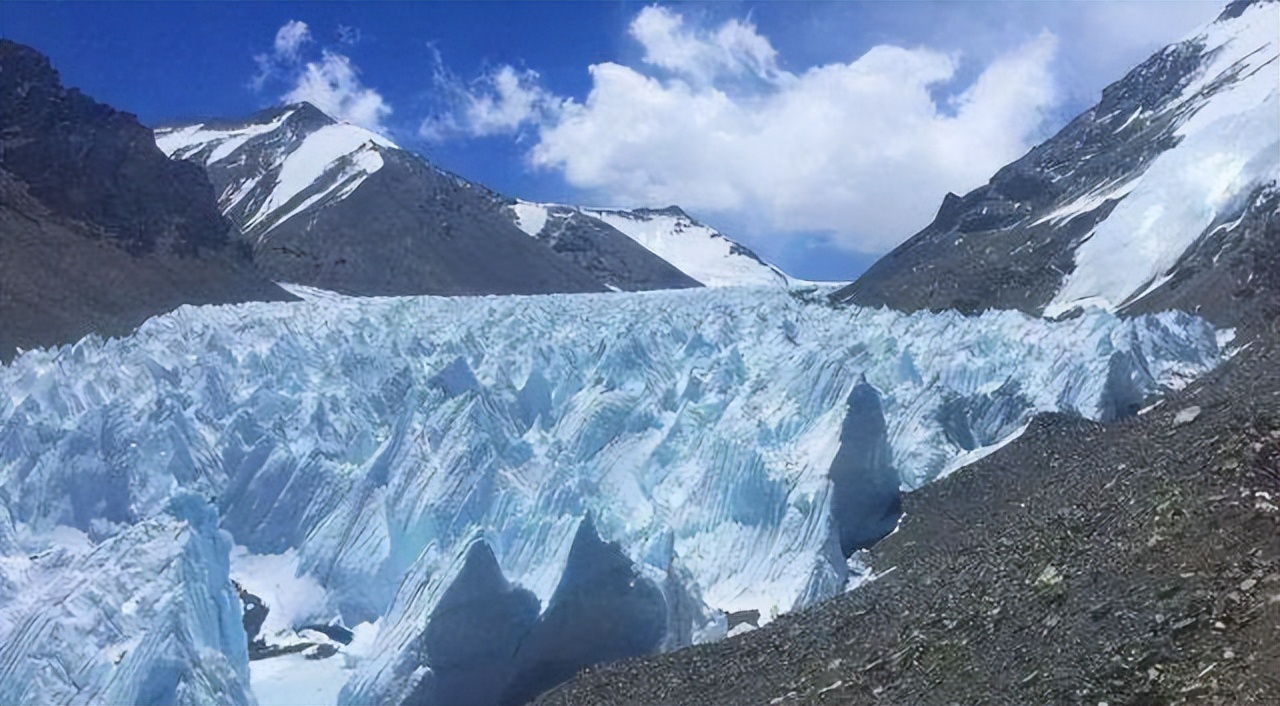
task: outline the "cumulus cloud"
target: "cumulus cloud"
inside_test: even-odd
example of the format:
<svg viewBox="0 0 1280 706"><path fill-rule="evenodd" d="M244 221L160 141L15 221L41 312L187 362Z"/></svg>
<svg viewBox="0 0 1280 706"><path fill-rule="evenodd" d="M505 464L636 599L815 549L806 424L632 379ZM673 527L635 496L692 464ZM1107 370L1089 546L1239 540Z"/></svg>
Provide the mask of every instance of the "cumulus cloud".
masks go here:
<svg viewBox="0 0 1280 706"><path fill-rule="evenodd" d="M608 202L626 206L677 203L702 213L732 215L736 221L754 222L760 231L825 233L839 247L866 252L886 250L928 222L943 193L974 188L1039 138L1043 117L1056 98L1049 69L1057 42L1048 32L989 63L976 79L946 100L937 98L938 89L956 77L959 57L927 49L877 46L851 62L815 66L795 75L778 68L776 51L751 25L734 20L710 30L690 30L672 10L647 7L632 23L631 33L645 49L644 62L665 72L664 76L609 62L589 67L593 87L583 102L566 101L538 123L538 140L528 156L534 166L561 171L568 183ZM725 87L722 82L745 73L769 80L751 93Z"/></svg>
<svg viewBox="0 0 1280 706"><path fill-rule="evenodd" d="M290 20L278 29L274 42L274 51L276 56L285 59L294 61L298 60L298 53L303 44L312 41L308 25L304 22L296 20Z"/></svg>
<svg viewBox="0 0 1280 706"><path fill-rule="evenodd" d="M424 139L439 140L458 134L481 136L516 133L525 125L553 120L565 102L540 86L538 73L531 70L520 70L507 65L499 66L468 85L444 70L438 59L434 84L448 109L423 121L418 132Z"/></svg>
<svg viewBox="0 0 1280 706"><path fill-rule="evenodd" d="M687 26L682 15L664 7L651 6L643 9L634 19L629 28L629 33L644 49L644 62L704 84L726 76L738 76L746 73L765 79L778 78L777 53L768 40L759 34L753 24L735 19L728 20L713 32Z"/></svg>
<svg viewBox="0 0 1280 706"><path fill-rule="evenodd" d="M335 119L346 121L380 132L384 131L383 121L392 111L378 91L362 84L358 71L347 56L325 49L320 60L306 63L295 79L293 88L281 96L282 101L289 103L308 101Z"/></svg>
<svg viewBox="0 0 1280 706"><path fill-rule="evenodd" d="M393 111L377 90L363 84L359 71L348 56L325 48L315 60L303 61L303 50L314 41L307 23L297 20L290 20L280 27L276 34L271 52L254 56L259 69L251 83L254 91L263 91L267 84L287 86L278 98L283 103L309 102L335 119L359 125L378 132L385 132L384 121ZM358 30L340 25L338 32L341 43L349 43L348 38L358 38Z"/></svg>

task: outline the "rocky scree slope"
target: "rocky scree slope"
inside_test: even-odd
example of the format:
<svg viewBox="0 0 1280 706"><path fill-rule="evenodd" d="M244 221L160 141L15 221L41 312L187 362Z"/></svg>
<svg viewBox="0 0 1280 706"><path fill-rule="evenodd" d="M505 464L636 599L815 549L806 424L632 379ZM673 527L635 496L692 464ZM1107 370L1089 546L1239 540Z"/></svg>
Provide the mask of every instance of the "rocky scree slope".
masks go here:
<svg viewBox="0 0 1280 706"><path fill-rule="evenodd" d="M620 234L571 228L549 240L530 239L515 225L508 209L510 200L434 166L374 132L334 120L307 102L266 110L242 120L164 127L156 131L158 145L173 157L201 165L215 185L221 210L241 227L259 265L279 280L356 295L444 295L523 294L692 287L699 284Z"/></svg>
<svg viewBox="0 0 1280 706"><path fill-rule="evenodd" d="M208 181L199 169L169 160L157 148L150 132L133 117L98 103L74 89L65 89L47 58L31 48L0 39L0 361L10 360L17 350L72 342L90 333L117 335L127 333L148 317L187 303L198 304L293 298L255 272L246 251L236 245L233 226L218 213Z"/></svg>
<svg viewBox="0 0 1280 706"><path fill-rule="evenodd" d="M1238 318L1280 276L1276 222L1280 143L1278 62L1280 4L1253 0L1231 4L1215 22L1157 53L1103 91L1101 101L1029 153L996 173L989 183L961 197L948 193L932 223L872 266L860 279L832 295L835 301L908 310L952 308L971 313L990 308L1010 308L1056 317L1082 305L1144 312L1171 307L1190 308L1220 325L1252 324Z"/></svg>

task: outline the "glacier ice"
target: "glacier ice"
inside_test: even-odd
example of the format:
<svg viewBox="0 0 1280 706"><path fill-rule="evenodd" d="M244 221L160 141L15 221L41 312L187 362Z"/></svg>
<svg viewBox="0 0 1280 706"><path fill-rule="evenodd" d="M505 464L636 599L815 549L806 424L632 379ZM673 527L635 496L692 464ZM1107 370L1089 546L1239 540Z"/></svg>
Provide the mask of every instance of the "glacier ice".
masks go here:
<svg viewBox="0 0 1280 706"><path fill-rule="evenodd" d="M894 486L914 488L1014 435L1039 411L1073 411L1093 418L1126 413L1145 395L1183 384L1221 361L1220 334L1196 317L1175 312L1125 319L1097 310L1057 323L1004 311L978 316L832 308L816 298L776 289L728 288L619 294L462 298L347 298L306 291L309 301L184 308L148 321L131 337L26 352L0 373L0 699L6 702L136 700L149 688L193 701L250 702L243 634L228 577L261 556L260 567L287 564L308 588L304 606L274 606L280 616L378 626L359 662L333 666L350 674L340 698L349 704L469 698L479 688L465 661L503 652L515 629L535 633L572 663L575 638L622 653L678 646L726 634L725 612L757 610L765 618L841 591L848 572L837 526L872 510L886 513L868 532L892 530ZM517 652L508 664L507 699L538 688L553 669ZM457 609L491 626L482 640L443 647L452 631L444 617ZM570 628L605 612L622 625L593 625L594 637ZM490 597L486 612L460 598L455 583ZM59 642L30 639L32 629L51 630ZM590 586L607 595L614 607L593 603Z"/></svg>
<svg viewBox="0 0 1280 706"><path fill-rule="evenodd" d="M237 704L254 703L248 687L248 661L239 603L228 580L229 538L217 528L217 513L203 498L179 492L162 517L140 521L97 543L64 527L62 531L29 538L25 549L36 553L4 556L0 573L0 703Z"/></svg>

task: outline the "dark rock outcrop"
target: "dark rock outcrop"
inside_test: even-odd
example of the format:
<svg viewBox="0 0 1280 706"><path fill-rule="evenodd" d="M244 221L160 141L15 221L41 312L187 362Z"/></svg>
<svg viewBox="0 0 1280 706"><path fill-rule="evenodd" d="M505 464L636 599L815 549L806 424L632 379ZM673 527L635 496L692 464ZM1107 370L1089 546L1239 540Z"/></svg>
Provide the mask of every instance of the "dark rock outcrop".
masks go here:
<svg viewBox="0 0 1280 706"><path fill-rule="evenodd" d="M605 287L585 271L528 237L511 223L489 192L441 171L406 152L387 148L380 153L386 164L343 200L318 204L314 210L293 217L260 234L251 229L247 235L254 244L255 262L277 279L355 295L470 295L605 291Z"/></svg>
<svg viewBox="0 0 1280 706"><path fill-rule="evenodd" d="M254 270L246 249L236 243L234 226L219 214L210 183L199 169L169 160L156 146L152 134L131 115L98 103L74 89L64 88L47 58L31 48L0 39L0 360L10 359L18 349L70 343L90 333L124 335L147 318L185 304L229 303L256 300L283 300L292 298Z"/></svg>

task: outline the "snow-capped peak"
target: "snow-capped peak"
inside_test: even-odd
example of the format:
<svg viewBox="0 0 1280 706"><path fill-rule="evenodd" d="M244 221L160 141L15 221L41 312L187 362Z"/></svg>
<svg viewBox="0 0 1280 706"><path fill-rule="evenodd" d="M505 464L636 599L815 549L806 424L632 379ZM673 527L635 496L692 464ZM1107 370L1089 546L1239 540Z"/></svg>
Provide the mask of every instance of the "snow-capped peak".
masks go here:
<svg viewBox="0 0 1280 706"><path fill-rule="evenodd" d="M169 157L197 162L207 169L220 189L219 204L222 211L241 224L246 232L257 232L259 238L276 226L316 204L342 200L385 164L379 150L399 148L390 140L365 128L332 119L307 102L262 112L239 124L209 123L156 129L156 143Z"/></svg>
<svg viewBox="0 0 1280 706"><path fill-rule="evenodd" d="M1075 251L1075 268L1044 313L1051 316L1087 304L1113 309L1140 298L1170 279L1177 260L1205 233L1238 219L1256 189L1276 182L1280 166L1280 87L1277 81L1277 61L1280 54L1280 3L1264 2L1229 6L1219 18L1165 51L1194 46L1200 49L1201 65L1174 97L1155 108L1154 114L1173 115L1177 146L1158 155L1147 168L1116 192L1124 198Z"/></svg>
<svg viewBox="0 0 1280 706"><path fill-rule="evenodd" d="M787 286L791 279L779 269L765 262L750 250L710 227L697 222L676 206L659 209L646 208L630 210L581 207L518 201L512 208L517 226L536 238L555 214L575 212L598 220L622 233L689 276L707 287L745 286Z"/></svg>

